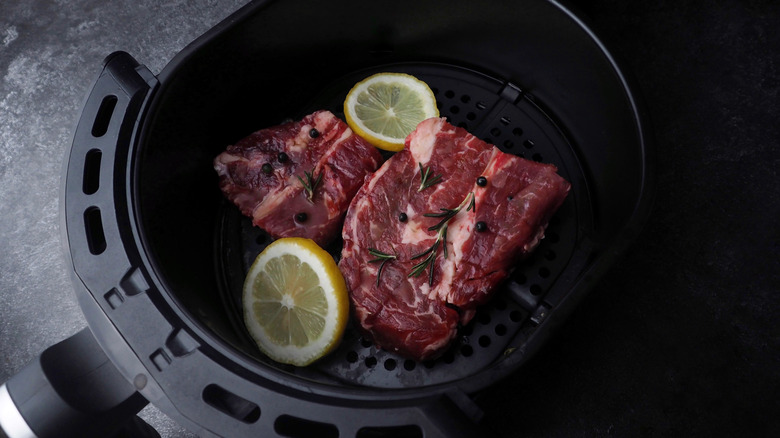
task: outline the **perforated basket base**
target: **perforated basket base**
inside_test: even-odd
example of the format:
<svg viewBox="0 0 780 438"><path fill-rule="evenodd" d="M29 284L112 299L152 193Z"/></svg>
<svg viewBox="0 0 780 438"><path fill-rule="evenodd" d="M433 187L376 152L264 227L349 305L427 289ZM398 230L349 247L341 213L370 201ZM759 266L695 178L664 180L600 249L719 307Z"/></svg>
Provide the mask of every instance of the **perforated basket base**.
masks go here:
<svg viewBox="0 0 780 438"><path fill-rule="evenodd" d="M259 360L310 379L326 382L382 388L405 388L448 383L471 376L512 354L521 354L525 342L554 304L544 300L549 291L565 278L581 235L580 229L590 216L586 187L577 183L585 180L573 149L555 122L519 86L471 70L444 64L415 63L386 65L349 74L328 87L296 116L300 117L318 109L328 109L344 120L342 105L348 91L355 83L372 74L384 71L397 71L411 74L426 82L434 92L441 115L451 123L464 128L476 136L506 152L537 161L556 165L560 174L573 184L569 196L551 221L540 244L530 257L518 265L508 281L499 287L490 303L478 309L476 316L468 325L460 328L456 341L442 357L434 361L416 362L376 348L349 325L339 349L307 368L296 368L274 363L255 348L243 325L241 305L242 286L247 270L257 256L272 239L225 200L222 210L216 241L218 269L221 275L221 292L226 309L245 341L242 347ZM328 249L338 261L342 244L337 242Z"/></svg>

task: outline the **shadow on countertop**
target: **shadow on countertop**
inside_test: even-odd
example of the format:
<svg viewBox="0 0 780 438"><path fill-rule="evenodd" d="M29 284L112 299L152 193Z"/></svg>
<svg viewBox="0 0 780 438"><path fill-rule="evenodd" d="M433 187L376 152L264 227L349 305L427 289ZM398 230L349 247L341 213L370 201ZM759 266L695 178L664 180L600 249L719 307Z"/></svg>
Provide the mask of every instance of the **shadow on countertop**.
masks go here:
<svg viewBox="0 0 780 438"><path fill-rule="evenodd" d="M655 133L658 183L653 212L639 239L593 290L549 344L527 366L481 400L490 421L523 437L590 436L776 436L780 433L780 199L780 32L780 4L771 1L667 2L578 1L574 4L590 18L590 23L631 73L643 94ZM503 398L520 401L504 406Z"/></svg>

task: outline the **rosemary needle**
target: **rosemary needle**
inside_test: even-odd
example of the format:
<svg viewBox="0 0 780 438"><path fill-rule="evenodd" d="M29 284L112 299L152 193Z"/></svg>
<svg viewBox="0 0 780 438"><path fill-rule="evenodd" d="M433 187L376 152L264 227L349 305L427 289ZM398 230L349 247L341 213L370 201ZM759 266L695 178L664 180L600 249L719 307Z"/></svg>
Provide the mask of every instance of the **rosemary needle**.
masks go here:
<svg viewBox="0 0 780 438"><path fill-rule="evenodd" d="M442 174L431 177L430 175L431 171L431 167L423 168L422 164L418 162L420 170L421 176L421 183L417 191L419 192L437 183L442 179Z"/></svg>
<svg viewBox="0 0 780 438"><path fill-rule="evenodd" d="M381 262L377 275L376 282L376 286L380 286L379 285L381 274L386 263L390 260L398 258L394 255L388 254L380 251L374 248L369 248L368 253L376 258L369 260L369 263Z"/></svg>

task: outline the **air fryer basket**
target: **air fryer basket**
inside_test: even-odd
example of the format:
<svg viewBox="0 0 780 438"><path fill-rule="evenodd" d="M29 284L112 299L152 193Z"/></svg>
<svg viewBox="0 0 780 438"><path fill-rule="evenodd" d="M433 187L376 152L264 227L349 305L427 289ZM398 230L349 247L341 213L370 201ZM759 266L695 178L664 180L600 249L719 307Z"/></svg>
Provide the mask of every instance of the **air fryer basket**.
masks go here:
<svg viewBox="0 0 780 438"><path fill-rule="evenodd" d="M543 303L546 293L566 269L577 269L576 264L583 264L574 251L579 227L589 227L591 213L585 184L577 184L548 228L545 238L533 257L519 265L511 279L502 289L493 303L480 309L475 321L462 328L457 342L441 360L418 363L377 349L354 330L349 330L338 350L306 371L308 377L314 368L326 378L355 385L392 388L415 387L455 381L476 374L498 360L504 360L525 343L525 339L544 318L552 303ZM423 79L432 87L442 116L507 152L538 161L554 163L568 181L585 181L571 146L552 120L517 86L452 64L404 63L377 66L348 74L326 87L297 117L325 107L343 119L342 105L346 94L353 84L371 74L382 71L402 71ZM243 333L241 298L243 281L250 265L271 238L225 200L222 210L217 245L218 272L222 280L221 292L237 333ZM330 249L336 260L340 256L341 242L336 242ZM252 342L247 335L245 343L253 351Z"/></svg>
<svg viewBox="0 0 780 438"><path fill-rule="evenodd" d="M352 0L335 6L294 1L251 3L183 50L157 77L122 52L108 58L88 100L74 140L64 191L67 233L80 302L97 340L125 377L149 400L182 424L204 435L241 436L257 433L304 436L302 430L329 436L374 436L381 433L434 436L475 435L481 414L470 396L521 368L635 235L647 215L652 184L650 155L645 123L628 81L602 43L575 14L554 1L523 2L391 2L366 5ZM457 341L442 358L420 364L377 349L350 327L337 351L308 368L282 366L263 356L249 339L241 321L240 290L248 265L271 239L221 196L211 161L225 146L260 128L325 108L342 117L341 105L348 89L362 78L379 71L403 71L423 79L433 88L442 116L509 153L555 165L572 186L570 195L552 220L542 243L467 327L461 327ZM328 249L338 258L339 242Z"/></svg>

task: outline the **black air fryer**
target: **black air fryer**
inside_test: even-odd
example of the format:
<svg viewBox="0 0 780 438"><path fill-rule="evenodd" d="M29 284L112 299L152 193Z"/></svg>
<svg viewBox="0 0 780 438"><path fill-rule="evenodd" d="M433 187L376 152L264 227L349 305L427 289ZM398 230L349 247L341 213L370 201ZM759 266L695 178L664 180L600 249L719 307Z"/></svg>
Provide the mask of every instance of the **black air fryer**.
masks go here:
<svg viewBox="0 0 780 438"><path fill-rule="evenodd" d="M492 384L521 369L635 236L648 214L653 182L649 128L630 82L597 36L571 10L555 1L401 1L320 3L290 0L251 2L188 46L156 76L125 53L109 54L87 100L71 147L62 193L63 234L67 240L76 294L90 327L51 349L0 388L0 423L9 437L102 436L142 429L132 418L148 401L199 436L438 437L491 436L474 395L490 393ZM441 115L504 151L554 165L573 186L567 199L553 218L541 244L460 333L452 348L438 360L418 363L377 349L349 326L339 349L309 367L299 368L274 363L257 350L242 325L240 291L249 263L271 240L221 195L211 160L228 145L259 129L324 108L343 118L341 105L350 86L369 75L385 71L407 72L427 82L435 93Z"/></svg>

